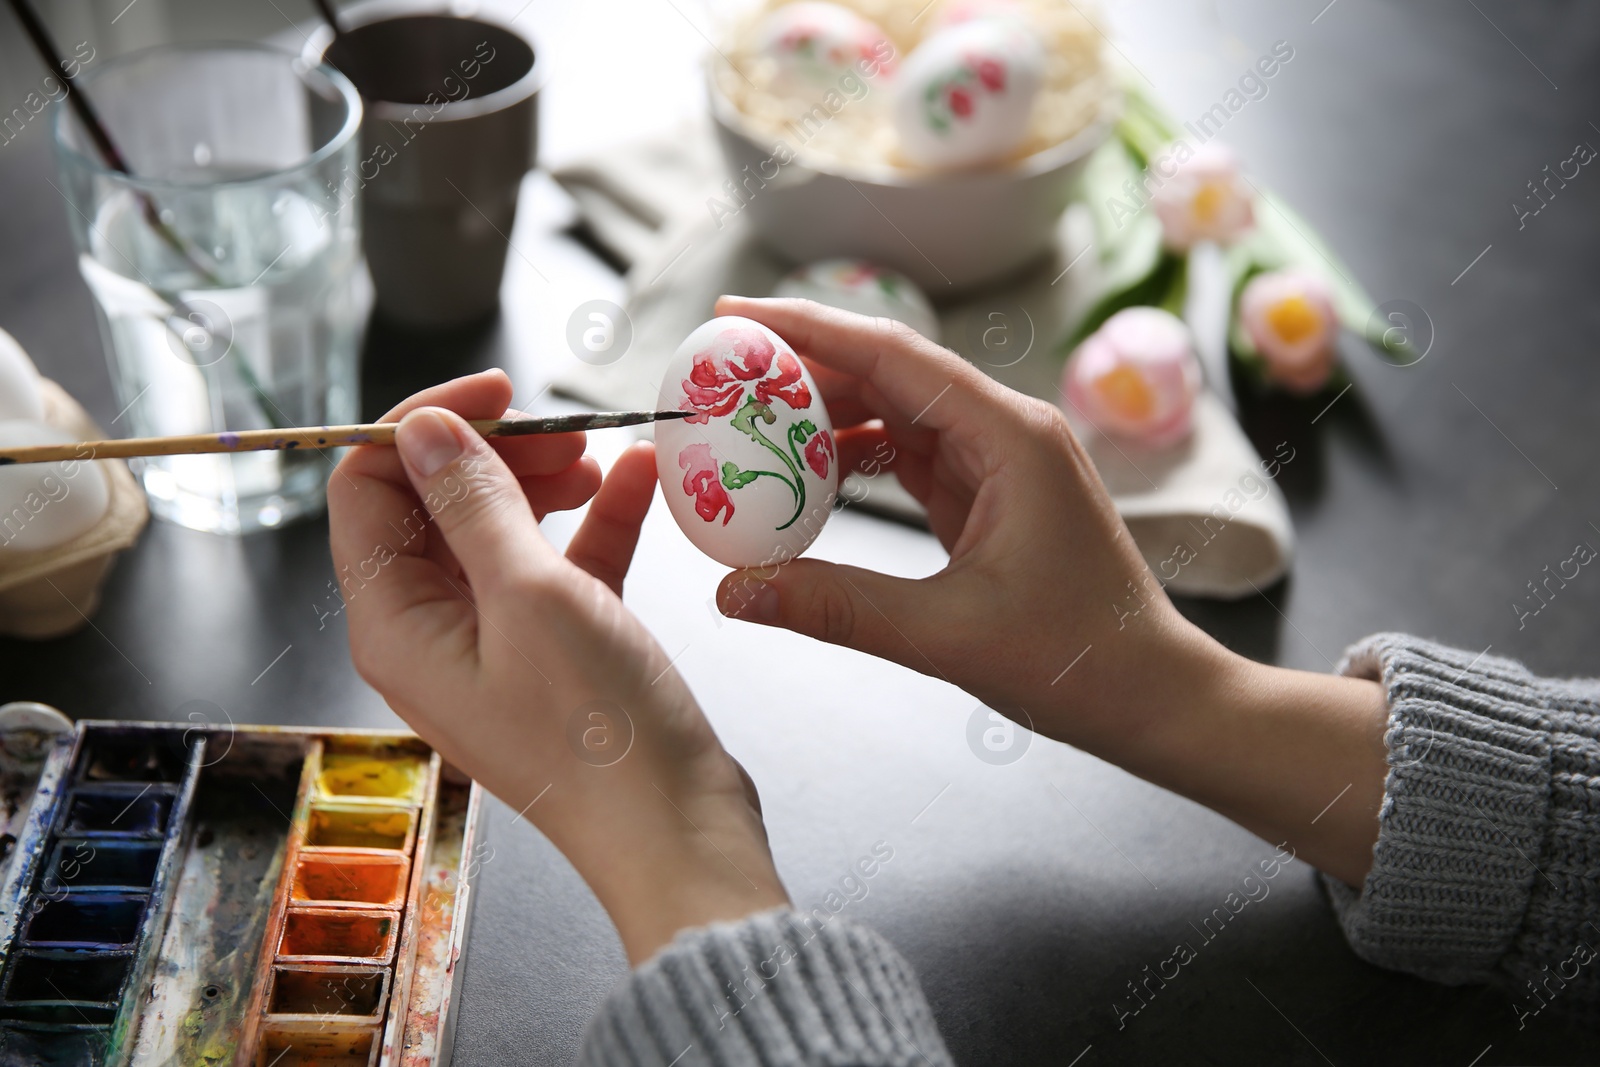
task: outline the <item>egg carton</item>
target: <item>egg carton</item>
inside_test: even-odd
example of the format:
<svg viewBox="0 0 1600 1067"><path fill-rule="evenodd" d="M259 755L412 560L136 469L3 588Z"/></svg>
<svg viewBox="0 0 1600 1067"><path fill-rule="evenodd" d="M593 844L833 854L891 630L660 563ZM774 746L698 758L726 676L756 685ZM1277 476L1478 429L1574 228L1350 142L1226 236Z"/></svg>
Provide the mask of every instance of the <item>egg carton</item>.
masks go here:
<svg viewBox="0 0 1600 1067"><path fill-rule="evenodd" d="M118 553L132 545L148 522L149 512L143 490L124 462L114 460L97 460L108 485L109 505L97 525L68 542L38 551L0 551L0 635L36 639L62 636L86 626L100 603L102 585ZM77 402L55 382L42 378L40 384L45 404L45 422L79 440L101 440L106 436ZM0 524L9 518L0 514Z"/></svg>

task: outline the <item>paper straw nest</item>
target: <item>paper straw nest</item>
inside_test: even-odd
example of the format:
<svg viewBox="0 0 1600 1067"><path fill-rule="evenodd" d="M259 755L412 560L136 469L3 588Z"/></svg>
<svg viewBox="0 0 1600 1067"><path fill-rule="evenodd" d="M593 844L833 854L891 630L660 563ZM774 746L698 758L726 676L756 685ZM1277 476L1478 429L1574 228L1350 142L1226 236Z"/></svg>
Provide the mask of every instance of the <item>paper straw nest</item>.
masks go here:
<svg viewBox="0 0 1600 1067"><path fill-rule="evenodd" d="M887 106L885 85L871 86L863 99L838 106L830 120L801 141L795 135L818 100L785 97L773 90L774 66L757 45L761 20L790 0L762 0L728 21L708 68L716 90L741 114L760 141L790 144L806 161L882 168L924 174L926 170L902 158ZM1111 71L1101 52L1106 36L1096 2L1051 0L1018 0L1010 9L1027 15L1046 49L1045 83L1034 106L1026 136L1009 157L1018 161L1068 140L1101 118L1115 90ZM841 4L878 24L894 43L901 63L934 28L945 0L838 0Z"/></svg>

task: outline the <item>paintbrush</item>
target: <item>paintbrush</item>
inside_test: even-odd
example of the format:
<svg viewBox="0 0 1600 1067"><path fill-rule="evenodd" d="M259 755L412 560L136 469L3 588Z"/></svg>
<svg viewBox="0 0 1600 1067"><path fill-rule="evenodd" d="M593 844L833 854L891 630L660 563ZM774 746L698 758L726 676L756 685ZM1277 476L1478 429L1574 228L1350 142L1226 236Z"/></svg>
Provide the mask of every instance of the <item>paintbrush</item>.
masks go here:
<svg viewBox="0 0 1600 1067"><path fill-rule="evenodd" d="M160 456L329 448L362 445L393 446L398 422L260 430L17 447L0 447L0 465L76 460L119 459ZM469 425L484 438L563 433L634 425L689 417L693 412L679 410L588 413L534 418L526 417L469 421Z"/></svg>

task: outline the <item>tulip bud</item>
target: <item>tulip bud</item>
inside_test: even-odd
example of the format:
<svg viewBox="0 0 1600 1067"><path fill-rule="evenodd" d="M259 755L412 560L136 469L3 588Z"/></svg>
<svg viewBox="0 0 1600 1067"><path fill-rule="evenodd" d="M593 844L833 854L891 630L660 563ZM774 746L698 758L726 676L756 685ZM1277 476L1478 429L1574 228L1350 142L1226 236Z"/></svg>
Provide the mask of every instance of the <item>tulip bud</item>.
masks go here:
<svg viewBox="0 0 1600 1067"><path fill-rule="evenodd" d="M1262 357L1267 378L1293 393L1308 395L1321 389L1327 382L1337 361L1338 322L1329 285L1320 275L1298 268L1263 273L1249 280L1240 298L1239 313L1243 327Z"/></svg>
<svg viewBox="0 0 1600 1067"><path fill-rule="evenodd" d="M1152 447L1174 444L1190 433L1192 404L1200 388L1201 373L1187 327L1174 315L1153 307L1132 307L1113 315L1071 355L1063 372L1063 391L1071 406L1103 433Z"/></svg>
<svg viewBox="0 0 1600 1067"><path fill-rule="evenodd" d="M1226 245L1253 225L1252 190L1240 175L1237 158L1231 150L1216 141L1198 147L1189 158L1177 166L1176 174L1153 191L1152 204L1162 225L1164 242L1171 249L1182 252L1203 239Z"/></svg>

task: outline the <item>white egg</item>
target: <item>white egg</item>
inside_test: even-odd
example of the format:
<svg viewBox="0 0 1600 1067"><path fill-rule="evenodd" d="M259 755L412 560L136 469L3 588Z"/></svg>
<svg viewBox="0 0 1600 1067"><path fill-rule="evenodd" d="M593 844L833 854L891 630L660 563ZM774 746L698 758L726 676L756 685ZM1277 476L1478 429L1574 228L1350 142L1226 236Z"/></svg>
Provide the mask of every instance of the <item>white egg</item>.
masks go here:
<svg viewBox="0 0 1600 1067"><path fill-rule="evenodd" d="M892 71L895 50L886 33L872 21L843 6L821 0L804 0L777 8L762 21L757 34L758 48L773 64L773 90L781 95L809 98L831 89L840 90L840 80L848 76L872 77Z"/></svg>
<svg viewBox="0 0 1600 1067"><path fill-rule="evenodd" d="M893 118L902 154L914 163L937 168L971 166L1004 158L1023 141L1044 78L1045 52L1037 34L1015 19L979 19L953 25L930 36L907 57L894 88Z"/></svg>
<svg viewBox="0 0 1600 1067"><path fill-rule="evenodd" d="M91 529L106 512L109 502L109 489L104 473L97 463L85 460L70 460L51 463L0 465L0 551L38 551L65 544ZM0 447L72 443L72 436L39 422L16 420L0 422Z"/></svg>
<svg viewBox="0 0 1600 1067"><path fill-rule="evenodd" d="M833 258L814 262L798 268L780 281L773 291L773 296L803 298L864 315L891 318L904 323L936 342L940 336L938 318L929 300L911 280L896 272L861 259Z"/></svg>
<svg viewBox="0 0 1600 1067"><path fill-rule="evenodd" d="M44 402L37 371L24 350L9 333L0 329L0 420L24 419L29 420L41 420L44 416Z"/></svg>
<svg viewBox="0 0 1600 1067"><path fill-rule="evenodd" d="M670 359L660 390L658 408L696 411L692 418L655 423L659 483L674 519L698 549L724 565L737 568L779 565L803 553L819 533L835 503L839 473L831 422L812 378L786 341L765 326L743 317L717 317L695 329Z"/></svg>

